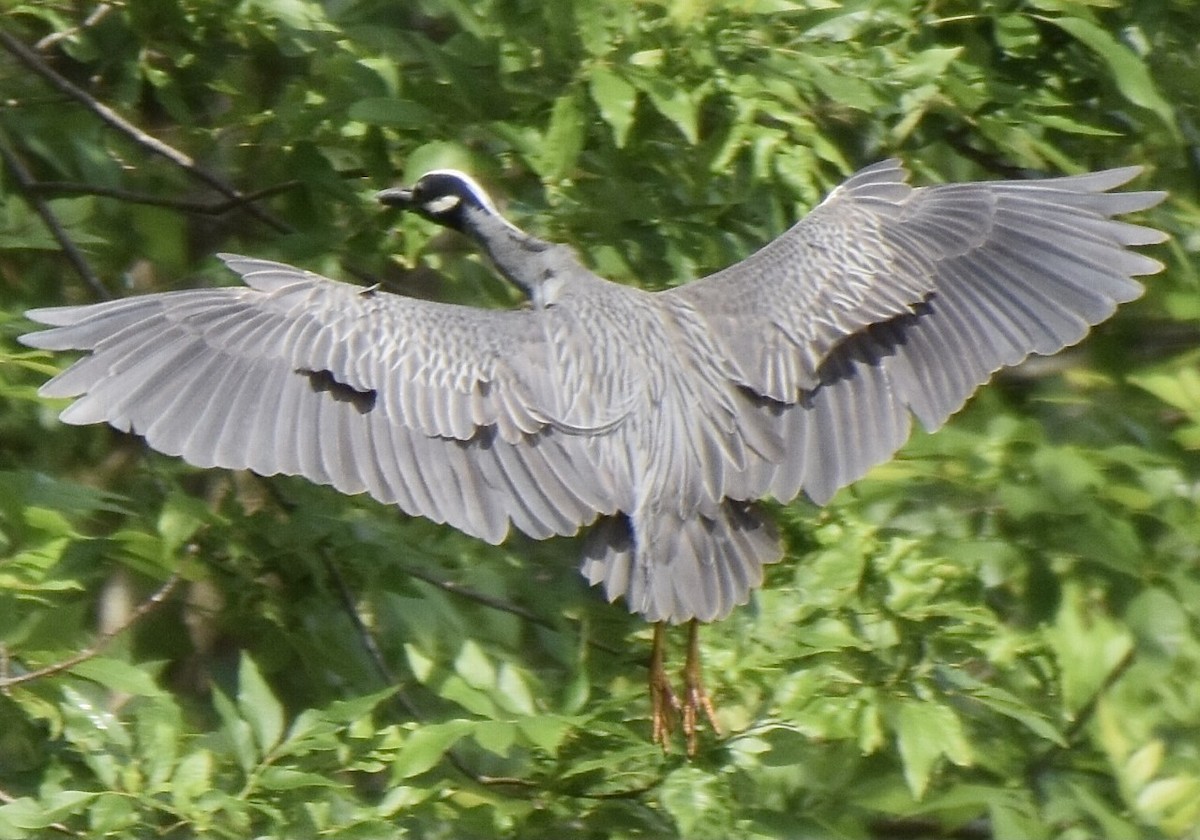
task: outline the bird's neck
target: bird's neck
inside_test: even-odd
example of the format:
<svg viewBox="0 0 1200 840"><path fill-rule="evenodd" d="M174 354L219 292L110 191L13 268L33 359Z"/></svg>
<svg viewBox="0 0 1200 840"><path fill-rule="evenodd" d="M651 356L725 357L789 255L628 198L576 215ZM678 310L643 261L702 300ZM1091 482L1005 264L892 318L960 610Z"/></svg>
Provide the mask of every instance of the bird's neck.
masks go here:
<svg viewBox="0 0 1200 840"><path fill-rule="evenodd" d="M475 240L504 277L524 290L535 306L544 306L554 302L571 267L577 263L573 253L565 246L539 239L526 233L496 214L483 212L469 213L463 231Z"/></svg>

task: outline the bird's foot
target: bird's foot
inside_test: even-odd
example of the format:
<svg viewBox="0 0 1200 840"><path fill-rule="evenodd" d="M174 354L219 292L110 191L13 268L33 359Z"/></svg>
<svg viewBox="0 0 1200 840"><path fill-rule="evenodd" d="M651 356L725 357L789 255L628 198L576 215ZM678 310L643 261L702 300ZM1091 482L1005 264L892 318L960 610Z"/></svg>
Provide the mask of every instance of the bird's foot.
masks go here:
<svg viewBox="0 0 1200 840"><path fill-rule="evenodd" d="M654 627L654 633L649 676L649 690L652 707L652 742L661 746L664 752L669 752L669 738L675 727L677 718L682 708L679 698L672 687L665 671L663 663L664 658L663 647L664 625L658 622Z"/></svg>
<svg viewBox="0 0 1200 840"><path fill-rule="evenodd" d="M687 755L692 758L697 752L701 712L715 734L720 735L722 731L715 714L715 709L703 685L698 638L698 622L689 623L688 651L683 674L684 687L682 699L673 688L664 668L664 624L655 625L649 677L649 686L652 708L652 741L666 752L670 752L670 737L681 720Z"/></svg>
<svg viewBox="0 0 1200 840"><path fill-rule="evenodd" d="M718 736L722 735L722 730L716 718L715 709L703 685L698 638L698 621L689 622L688 651L683 674L685 697L682 705L683 729L686 740L688 757L694 756L697 752L698 736L697 738L699 712L702 711L713 731Z"/></svg>

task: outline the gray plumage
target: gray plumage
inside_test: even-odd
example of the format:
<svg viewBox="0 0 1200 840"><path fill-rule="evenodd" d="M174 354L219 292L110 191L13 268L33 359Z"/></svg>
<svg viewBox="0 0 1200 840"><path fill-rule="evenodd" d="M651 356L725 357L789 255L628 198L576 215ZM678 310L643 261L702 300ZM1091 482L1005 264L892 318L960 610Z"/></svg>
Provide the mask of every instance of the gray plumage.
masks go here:
<svg viewBox="0 0 1200 840"><path fill-rule="evenodd" d="M1161 271L1162 264L1127 248L1163 241L1161 232L1112 219L1157 204L1163 192L1109 193L1139 172L1133 167L1067 178L909 187L900 164L890 160L858 172L790 230L745 260L704 279L655 294L611 283L586 270L569 248L530 237L503 219L479 186L461 172L429 172L411 189L385 190L379 197L471 236L533 303L527 310L493 311L413 299L336 282L287 265L228 254L222 258L246 286L153 294L95 305L33 310L28 317L54 328L21 337L31 347L89 353L40 389L43 396L77 398L61 415L68 424L103 422L143 436L153 448L199 465L301 475L349 494L362 493L498 544L512 526L534 538L573 534L600 518L585 545L583 575L651 621L714 620L746 600L782 549L755 501L769 495L786 502L802 492L818 503L893 454L908 437L912 416L935 430L998 368L1069 346L1143 290L1133 277Z"/></svg>

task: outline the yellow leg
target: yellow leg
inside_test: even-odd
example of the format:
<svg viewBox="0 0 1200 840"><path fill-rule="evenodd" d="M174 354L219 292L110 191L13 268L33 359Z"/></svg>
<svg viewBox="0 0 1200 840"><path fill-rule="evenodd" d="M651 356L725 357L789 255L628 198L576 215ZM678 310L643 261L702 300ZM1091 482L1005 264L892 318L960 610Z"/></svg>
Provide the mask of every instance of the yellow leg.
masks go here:
<svg viewBox="0 0 1200 840"><path fill-rule="evenodd" d="M698 637L699 623L694 619L689 622L688 631L688 648L684 671L685 698L682 705L683 729L687 743L687 755L694 756L697 750L697 726L698 710L702 710L715 734L720 735L722 731L715 715L714 707L704 688L702 678L702 669Z"/></svg>
<svg viewBox="0 0 1200 840"><path fill-rule="evenodd" d="M654 624L653 640L649 673L649 689L652 705L652 737L653 743L660 745L665 752L669 751L669 737L675 726L676 718L681 708L680 701L671 686L664 668L664 643L665 625L659 622Z"/></svg>

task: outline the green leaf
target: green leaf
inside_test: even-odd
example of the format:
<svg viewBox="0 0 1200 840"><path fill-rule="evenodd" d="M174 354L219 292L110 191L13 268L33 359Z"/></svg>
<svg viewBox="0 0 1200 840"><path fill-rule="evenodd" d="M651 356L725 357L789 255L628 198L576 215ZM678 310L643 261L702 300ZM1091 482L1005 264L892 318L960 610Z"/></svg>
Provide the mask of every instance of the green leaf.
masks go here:
<svg viewBox="0 0 1200 840"><path fill-rule="evenodd" d="M717 777L698 768L684 766L670 773L662 782L660 793L663 808L672 816L680 837L712 837L729 836L729 810L722 796L723 788Z"/></svg>
<svg viewBox="0 0 1200 840"><path fill-rule="evenodd" d="M970 695L992 710L1018 721L1031 731L1046 740L1064 748L1069 745L1061 732L1048 720L1043 712L1027 704L1011 693L995 686L978 684L970 689Z"/></svg>
<svg viewBox="0 0 1200 840"><path fill-rule="evenodd" d="M79 663L71 667L70 672L84 678L98 683L112 690L138 696L157 696L163 693L152 675L142 668L114 658L99 656Z"/></svg>
<svg viewBox="0 0 1200 840"><path fill-rule="evenodd" d="M1186 612L1180 602L1168 592L1159 588L1151 588L1142 592L1130 603L1125 612L1125 619L1141 645L1163 656L1172 657L1179 655L1188 645L1191 633L1191 626Z"/></svg>
<svg viewBox="0 0 1200 840"><path fill-rule="evenodd" d="M495 695L498 703L507 711L517 714L531 716L535 714L534 699L524 672L518 667L510 663L504 662L499 666Z"/></svg>
<svg viewBox="0 0 1200 840"><path fill-rule="evenodd" d="M251 772L258 762L260 755L256 747L253 731L249 723L239 716L237 708L220 690L213 690L213 705L222 721L224 734L242 770L247 773Z"/></svg>
<svg viewBox="0 0 1200 840"><path fill-rule="evenodd" d="M1013 55L1031 55L1040 40L1040 35L1037 26L1029 16L1018 13L1000 15L995 21L995 35L997 44L1006 52Z"/></svg>
<svg viewBox="0 0 1200 840"><path fill-rule="evenodd" d="M1064 16L1045 19L1063 29L1098 55L1108 65L1113 83L1128 101L1156 113L1168 127L1174 128L1174 111L1159 91L1147 66L1140 57L1105 30L1091 22L1078 17Z"/></svg>
<svg viewBox="0 0 1200 840"><path fill-rule="evenodd" d="M481 748L501 757L506 757L516 739L518 728L512 723L505 721L478 721L472 728L472 736Z"/></svg>
<svg viewBox="0 0 1200 840"><path fill-rule="evenodd" d="M306 788L337 787L339 783L328 777L316 773L306 772L287 767L269 766L258 777L258 784L267 790L284 791Z"/></svg>
<svg viewBox="0 0 1200 840"><path fill-rule="evenodd" d="M640 74L632 77L633 84L646 94L657 110L677 127L690 144L694 145L699 142L699 92L694 89L689 89L659 76Z"/></svg>
<svg viewBox="0 0 1200 840"><path fill-rule="evenodd" d="M468 639L463 644L454 662L454 669L470 687L483 690L491 690L496 684L496 670L492 661L475 641Z"/></svg>
<svg viewBox="0 0 1200 840"><path fill-rule="evenodd" d="M557 97L552 109L549 124L543 137L541 153L539 159L539 172L546 180L557 181L566 177L572 172L583 149L585 134L584 115L580 94L575 90Z"/></svg>
<svg viewBox="0 0 1200 840"><path fill-rule="evenodd" d="M370 714L383 702L395 696L400 688L393 686L352 699L334 701L320 713L322 718L339 723L352 723Z"/></svg>
<svg viewBox="0 0 1200 840"><path fill-rule="evenodd" d="M836 63L808 56L798 56L812 81L824 95L841 106L852 108L865 112L870 112L882 106L882 100L870 82L866 79L844 73Z"/></svg>
<svg viewBox="0 0 1200 840"><path fill-rule="evenodd" d="M589 81L590 93L599 110L601 117L611 128L615 145L619 148L624 147L634 120L638 92L632 83L609 68L601 65L594 68Z"/></svg>
<svg viewBox="0 0 1200 840"><path fill-rule="evenodd" d="M533 717L525 718L517 722L517 726L523 736L536 746L551 755L555 755L563 741L575 726L575 722L571 719L549 714L543 714Z"/></svg>
<svg viewBox="0 0 1200 840"><path fill-rule="evenodd" d="M109 835L138 824L138 814L130 798L113 793L102 793L94 800L88 810L88 825L94 836Z"/></svg>
<svg viewBox="0 0 1200 840"><path fill-rule="evenodd" d="M392 765L391 777L393 782L413 777L430 769L440 762L447 751L462 738L470 734L474 728L473 722L465 720L454 720L443 723L426 725L412 732L404 741Z"/></svg>
<svg viewBox="0 0 1200 840"><path fill-rule="evenodd" d="M937 762L943 757L963 767L972 764L972 752L959 718L950 708L930 701L911 700L901 706L895 724L898 747L902 761L905 780L913 796L918 799L924 795Z"/></svg>
<svg viewBox="0 0 1200 840"><path fill-rule="evenodd" d="M1091 136L1115 137L1121 136L1119 132L1113 131L1096 126L1059 114L1053 114L1038 112L1033 115L1036 122L1049 128L1067 133Z"/></svg>
<svg viewBox="0 0 1200 840"><path fill-rule="evenodd" d="M1130 651L1132 643L1128 630L1105 613L1102 606L1092 602L1077 583L1071 583L1066 588L1054 625L1044 631L1062 674L1062 700L1067 714L1072 716L1092 700L1118 664Z"/></svg>
<svg viewBox="0 0 1200 840"><path fill-rule="evenodd" d="M250 725L261 754L265 756L280 742L284 726L284 715L283 708L266 682L249 654L243 654L239 669L239 679L237 703L242 718Z"/></svg>
<svg viewBox="0 0 1200 840"><path fill-rule="evenodd" d="M446 141L434 141L417 147L405 159L403 174L404 182L410 184L416 181L419 177L432 170L449 168L470 172L474 169L475 163L473 154L462 144Z"/></svg>
<svg viewBox="0 0 1200 840"><path fill-rule="evenodd" d="M211 790L213 785L214 760L211 751L202 748L193 751L184 756L175 769L169 790L174 804L184 810L188 809L193 801Z"/></svg>
<svg viewBox="0 0 1200 840"><path fill-rule="evenodd" d="M349 107L347 114L349 118L369 124L406 129L425 129L435 121L434 114L425 106L415 102L387 97L372 97L358 100Z"/></svg>

